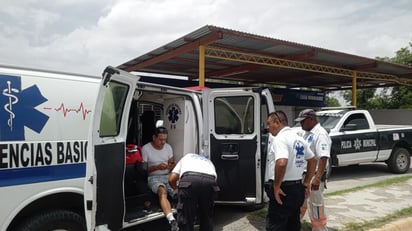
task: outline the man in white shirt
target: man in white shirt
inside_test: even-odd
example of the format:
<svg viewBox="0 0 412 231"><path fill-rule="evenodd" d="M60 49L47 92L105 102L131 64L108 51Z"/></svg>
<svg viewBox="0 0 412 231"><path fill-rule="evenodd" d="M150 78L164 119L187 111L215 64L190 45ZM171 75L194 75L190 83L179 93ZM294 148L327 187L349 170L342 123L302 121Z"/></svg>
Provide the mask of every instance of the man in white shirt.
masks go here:
<svg viewBox="0 0 412 231"><path fill-rule="evenodd" d="M325 213L313 213L312 211L319 210L318 206L314 206L314 204L318 205L322 205L321 210L324 211L324 199L323 192L325 188L326 175L326 171L328 167L330 155L331 145L332 142L327 131L323 128L317 120L315 111L312 109L306 109L301 111L295 121L300 122L303 132L302 137L308 142L312 151L316 155L317 161L317 166L315 175L311 183L311 192L307 202L307 207L309 210L309 217L311 221L313 231L327 231L327 219ZM304 206L301 210L301 216L303 217L305 211Z"/></svg>
<svg viewBox="0 0 412 231"><path fill-rule="evenodd" d="M209 159L199 154L189 153L184 156L176 165L169 177L169 183L172 188L176 190L178 187L177 195L178 199L177 210L177 218L180 231L194 231L194 221L196 214L199 218L200 230L205 231L212 231L213 229L212 220L214 200L219 190L219 188L216 182L217 176L215 167ZM178 186L177 181L179 181Z"/></svg>
<svg viewBox="0 0 412 231"><path fill-rule="evenodd" d="M168 194L173 197L173 190L170 186L168 182L169 172L173 169L174 165L173 151L171 146L167 143L166 144L168 133L167 129L163 127L159 127L155 129L155 130L151 141L142 147L142 153L143 161L148 163L148 186L154 193L158 195L159 199L159 203L162 210L169 222L171 226L172 231L177 231L177 223L174 217L171 209L171 205L168 199Z"/></svg>
<svg viewBox="0 0 412 231"><path fill-rule="evenodd" d="M266 220L266 230L271 231L300 231L301 227L300 218L300 208L304 202L305 194L308 193L307 188L310 183L310 180L314 174L316 162L315 156L303 138L297 135L295 131L288 126L288 121L285 113L281 111L269 113L267 120L267 126L270 133L275 136L274 140L271 144L269 154L275 156L275 166L273 170L274 174L270 178L274 182L269 184L265 184L265 190L269 198L268 214ZM302 174L307 164L307 173L302 183Z"/></svg>

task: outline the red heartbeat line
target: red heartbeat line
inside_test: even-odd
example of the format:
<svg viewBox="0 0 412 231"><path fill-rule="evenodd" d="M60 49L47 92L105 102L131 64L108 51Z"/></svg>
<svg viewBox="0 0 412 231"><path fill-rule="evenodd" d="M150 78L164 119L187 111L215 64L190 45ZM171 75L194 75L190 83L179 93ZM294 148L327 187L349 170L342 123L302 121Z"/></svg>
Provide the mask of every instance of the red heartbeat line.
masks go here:
<svg viewBox="0 0 412 231"><path fill-rule="evenodd" d="M75 112L77 115L80 111L81 112L83 120L85 120L87 115L87 114L91 113L91 110L89 110L85 109L83 103L81 102L79 107L77 108L66 108L64 104L65 103L61 103L61 105L57 108L48 108L44 107L44 109L49 110L54 110L57 112L62 111L64 116L65 118L69 112Z"/></svg>

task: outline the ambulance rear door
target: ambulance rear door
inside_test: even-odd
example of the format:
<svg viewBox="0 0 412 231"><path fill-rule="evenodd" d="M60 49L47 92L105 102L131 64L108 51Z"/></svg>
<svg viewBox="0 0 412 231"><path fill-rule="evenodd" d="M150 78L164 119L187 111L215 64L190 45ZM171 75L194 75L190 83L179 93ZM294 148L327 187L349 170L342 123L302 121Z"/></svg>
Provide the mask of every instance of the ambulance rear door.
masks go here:
<svg viewBox="0 0 412 231"><path fill-rule="evenodd" d="M217 181L221 190L218 197L217 202L226 204L252 204L261 203L261 178L261 165L260 146L261 140L260 92L244 89L208 89L203 91L203 104L205 140L205 153L209 155L216 168L218 177Z"/></svg>
<svg viewBox="0 0 412 231"><path fill-rule="evenodd" d="M128 112L133 98L138 77L131 74L112 67L109 67L105 69L99 90L92 126L89 135L89 144L87 166L85 184L85 197L86 217L88 230L119 230L123 227L123 223L125 211L125 205L123 189L123 183L125 164L125 146L127 131Z"/></svg>

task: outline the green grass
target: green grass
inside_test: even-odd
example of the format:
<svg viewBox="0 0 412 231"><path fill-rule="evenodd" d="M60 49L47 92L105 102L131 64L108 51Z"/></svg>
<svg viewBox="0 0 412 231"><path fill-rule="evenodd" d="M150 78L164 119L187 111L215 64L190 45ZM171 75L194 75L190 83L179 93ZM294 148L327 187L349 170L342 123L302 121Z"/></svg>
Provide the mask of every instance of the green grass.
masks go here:
<svg viewBox="0 0 412 231"><path fill-rule="evenodd" d="M405 208L393 213L383 217L368 221L359 223L349 223L345 224L343 228L337 229L333 229L333 231L354 231L352 230L361 231L366 231L373 228L379 228L384 226L384 225L403 218L412 217L412 207L408 207L410 208ZM267 212L267 207L259 210L255 211L248 215L248 219L258 221L264 222ZM302 224L301 231L311 231L311 224L307 221L303 221Z"/></svg>
<svg viewBox="0 0 412 231"><path fill-rule="evenodd" d="M359 191L367 188L376 187L385 187L394 184L403 183L407 181L412 178L411 174L406 176L404 176L391 178L376 182L375 183L362 186L360 186L348 189L337 191L329 193L325 193L325 197L330 196L342 195L347 193Z"/></svg>
<svg viewBox="0 0 412 231"><path fill-rule="evenodd" d="M334 231L351 231L355 230L360 231L365 231L374 228L378 228L383 226L396 220L408 217L412 217L412 207L404 208L386 216L382 217L369 221L358 223L348 223L342 228L338 229L334 229ZM375 187L386 187L390 185L404 183L412 178L409 174L408 176L404 176L391 178L376 182L376 183L366 185L338 191L329 193L325 193L325 197L346 194L351 192L355 192L363 189ZM267 208L263 208L253 212L248 215L248 219L255 220L265 220L267 212ZM303 221L301 231L311 231L311 225L308 221Z"/></svg>
<svg viewBox="0 0 412 231"><path fill-rule="evenodd" d="M343 228L335 230L338 231L351 231L355 230L360 231L365 231L374 228L378 228L382 227L386 224L390 223L399 219L410 217L412 216L412 207L408 207L397 211L393 213L386 216L375 219L370 221L366 221L361 223L350 223L346 224Z"/></svg>

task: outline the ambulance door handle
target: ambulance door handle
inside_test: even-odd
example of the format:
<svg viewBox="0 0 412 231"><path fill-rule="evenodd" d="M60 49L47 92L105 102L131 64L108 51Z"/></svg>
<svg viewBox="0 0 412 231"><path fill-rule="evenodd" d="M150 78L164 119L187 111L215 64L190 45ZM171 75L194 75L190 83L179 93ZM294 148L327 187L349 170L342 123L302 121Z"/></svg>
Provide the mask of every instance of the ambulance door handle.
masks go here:
<svg viewBox="0 0 412 231"><path fill-rule="evenodd" d="M237 154L222 154L221 157L222 160L237 160L239 159L239 155Z"/></svg>
<svg viewBox="0 0 412 231"><path fill-rule="evenodd" d="M221 160L238 160L239 158L239 145L236 143L224 143L223 145L222 143L221 154Z"/></svg>

